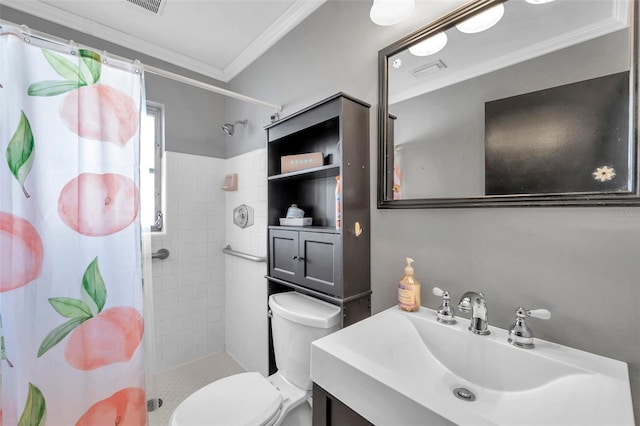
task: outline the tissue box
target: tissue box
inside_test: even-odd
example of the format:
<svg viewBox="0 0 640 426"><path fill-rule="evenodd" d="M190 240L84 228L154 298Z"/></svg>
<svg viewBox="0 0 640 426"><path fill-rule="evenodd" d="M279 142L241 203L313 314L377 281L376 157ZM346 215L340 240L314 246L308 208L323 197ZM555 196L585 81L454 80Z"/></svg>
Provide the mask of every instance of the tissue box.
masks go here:
<svg viewBox="0 0 640 426"><path fill-rule="evenodd" d="M287 173L312 168L323 166L323 156L322 152L313 152L304 154L281 156L281 173Z"/></svg>

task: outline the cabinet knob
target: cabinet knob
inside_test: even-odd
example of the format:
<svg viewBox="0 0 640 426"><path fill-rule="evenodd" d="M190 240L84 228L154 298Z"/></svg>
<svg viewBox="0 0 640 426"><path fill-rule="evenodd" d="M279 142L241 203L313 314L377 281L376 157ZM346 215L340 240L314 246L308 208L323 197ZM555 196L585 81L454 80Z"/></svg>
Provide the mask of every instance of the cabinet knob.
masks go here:
<svg viewBox="0 0 640 426"><path fill-rule="evenodd" d="M293 261L294 260L297 260L298 258L298 256L294 256L296 255L292 256Z"/></svg>
<svg viewBox="0 0 640 426"><path fill-rule="evenodd" d="M361 225L360 222L356 221L354 224L354 225L353 229L348 229L348 232L352 233L357 237L358 237L363 233L364 229Z"/></svg>

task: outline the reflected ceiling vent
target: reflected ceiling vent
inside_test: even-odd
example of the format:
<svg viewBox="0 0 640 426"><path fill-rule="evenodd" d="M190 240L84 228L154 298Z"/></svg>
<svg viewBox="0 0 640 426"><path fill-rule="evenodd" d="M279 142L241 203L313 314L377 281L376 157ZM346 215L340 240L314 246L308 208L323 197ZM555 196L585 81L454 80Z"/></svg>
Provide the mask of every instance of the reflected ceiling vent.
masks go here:
<svg viewBox="0 0 640 426"><path fill-rule="evenodd" d="M439 61L426 64L416 68L409 72L416 78L419 79L424 77L435 73L439 71L447 68L447 67L442 60L437 60Z"/></svg>
<svg viewBox="0 0 640 426"><path fill-rule="evenodd" d="M163 11L166 0L125 0L128 2L135 5L145 9L159 16Z"/></svg>

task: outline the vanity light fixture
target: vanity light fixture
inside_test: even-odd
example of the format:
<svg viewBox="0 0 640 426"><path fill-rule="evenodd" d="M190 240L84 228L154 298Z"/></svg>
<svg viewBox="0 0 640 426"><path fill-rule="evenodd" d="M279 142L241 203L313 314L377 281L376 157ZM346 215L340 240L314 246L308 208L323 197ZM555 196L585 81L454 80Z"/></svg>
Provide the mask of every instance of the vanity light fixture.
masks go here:
<svg viewBox="0 0 640 426"><path fill-rule="evenodd" d="M385 26L393 25L398 23L410 16L414 9L415 5L415 0L374 0L370 12L370 17L373 22L378 25Z"/></svg>
<svg viewBox="0 0 640 426"><path fill-rule="evenodd" d="M447 43L448 39L444 32L440 32L412 46L408 49L410 53L416 56L428 56L436 53L443 49Z"/></svg>
<svg viewBox="0 0 640 426"><path fill-rule="evenodd" d="M456 25L456 28L463 33L478 33L486 30L498 23L504 14L504 5L501 3L462 22Z"/></svg>

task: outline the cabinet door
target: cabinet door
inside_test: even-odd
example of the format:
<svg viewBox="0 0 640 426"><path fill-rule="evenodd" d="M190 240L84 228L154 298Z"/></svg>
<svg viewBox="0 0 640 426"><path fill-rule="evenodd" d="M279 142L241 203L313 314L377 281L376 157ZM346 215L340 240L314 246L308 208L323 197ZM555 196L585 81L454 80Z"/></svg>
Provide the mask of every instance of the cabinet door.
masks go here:
<svg viewBox="0 0 640 426"><path fill-rule="evenodd" d="M342 262L340 238L340 234L306 232L299 232L299 244L300 262L301 268L298 282L302 285L309 288L330 294L341 297L342 293Z"/></svg>
<svg viewBox="0 0 640 426"><path fill-rule="evenodd" d="M270 263L269 267L271 276L293 282L297 282L297 277L299 274L300 268L299 251L298 232L289 230L270 230L270 236L269 240L270 246Z"/></svg>

